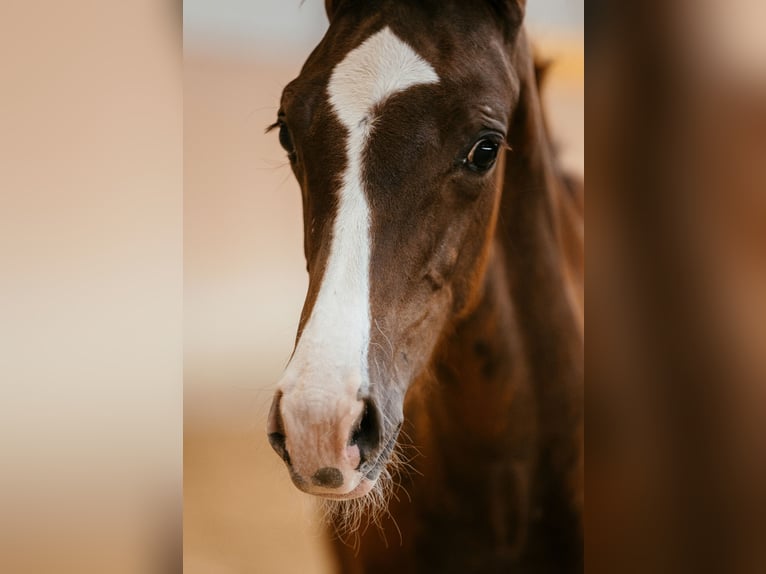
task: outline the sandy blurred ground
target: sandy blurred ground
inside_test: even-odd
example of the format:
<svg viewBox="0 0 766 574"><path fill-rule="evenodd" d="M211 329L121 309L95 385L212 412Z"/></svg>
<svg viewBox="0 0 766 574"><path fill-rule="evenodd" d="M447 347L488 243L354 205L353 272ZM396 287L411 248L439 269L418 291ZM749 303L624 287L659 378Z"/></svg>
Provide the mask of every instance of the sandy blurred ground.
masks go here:
<svg viewBox="0 0 766 574"><path fill-rule="evenodd" d="M264 135L264 128L275 120L281 88L297 74L305 54L278 64L267 53L251 59L186 53L184 94L185 372L184 487L184 571L193 574L238 573L321 573L333 571L313 502L293 488L281 461L272 452L265 438L265 421L274 386L290 354L307 282L302 251L302 229L299 190L274 134ZM566 165L583 172L584 113L583 60L581 40L545 37L542 53L555 59L545 95L550 119Z"/></svg>

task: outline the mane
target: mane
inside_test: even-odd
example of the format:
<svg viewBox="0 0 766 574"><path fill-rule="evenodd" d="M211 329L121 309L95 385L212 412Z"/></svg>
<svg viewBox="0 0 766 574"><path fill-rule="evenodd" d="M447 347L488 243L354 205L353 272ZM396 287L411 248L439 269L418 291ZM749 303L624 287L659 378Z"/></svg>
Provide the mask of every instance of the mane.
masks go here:
<svg viewBox="0 0 766 574"><path fill-rule="evenodd" d="M549 149L555 168L556 174L564 189L572 199L576 210L580 215L584 215L584 186L579 176L564 169L560 161L560 146L553 136L546 107L541 104L541 110L543 125ZM533 49L533 61L535 82L541 101L551 69L555 64L554 60L540 55L539 51Z"/></svg>

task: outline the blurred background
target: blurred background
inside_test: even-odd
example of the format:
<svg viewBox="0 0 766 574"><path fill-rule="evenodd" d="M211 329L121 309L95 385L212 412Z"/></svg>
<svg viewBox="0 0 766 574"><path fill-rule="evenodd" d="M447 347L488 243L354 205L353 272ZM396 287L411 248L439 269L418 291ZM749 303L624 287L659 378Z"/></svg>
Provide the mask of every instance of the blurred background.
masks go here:
<svg viewBox="0 0 766 574"><path fill-rule="evenodd" d="M182 406L182 158L181 5L157 0L41 2L4 0L0 5L0 572L18 574L163 573L180 571Z"/></svg>
<svg viewBox="0 0 766 574"><path fill-rule="evenodd" d="M265 420L276 383L290 355L307 283L303 253L300 193L275 134L264 135L264 128L275 120L282 88L298 74L301 65L327 28L323 1L192 0L184 2L184 571L192 574L223 573L326 573L334 571L313 500L294 489L284 466L265 440ZM570 0L530 0L526 21L539 52L553 63L544 93L551 124L565 163L582 174L584 169L583 2Z"/></svg>

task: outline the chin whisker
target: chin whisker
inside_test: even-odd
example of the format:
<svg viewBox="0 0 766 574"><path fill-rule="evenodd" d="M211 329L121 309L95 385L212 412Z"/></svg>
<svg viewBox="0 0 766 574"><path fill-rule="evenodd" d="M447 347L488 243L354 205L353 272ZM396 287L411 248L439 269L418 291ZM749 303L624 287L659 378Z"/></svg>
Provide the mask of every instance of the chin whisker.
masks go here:
<svg viewBox="0 0 766 574"><path fill-rule="evenodd" d="M401 545L403 539L401 530L389 510L389 503L393 500L401 502L397 491L402 490L410 503L412 499L409 493L402 483L401 478L417 471L410 464L414 457L407 458L403 456L401 443L397 443L386 466L381 472L371 491L363 497L347 500L339 500L321 499L322 520L336 537L348 546L358 550L362 536L366 533L369 527L374 525L388 546L384 531L384 520L390 519L398 533Z"/></svg>

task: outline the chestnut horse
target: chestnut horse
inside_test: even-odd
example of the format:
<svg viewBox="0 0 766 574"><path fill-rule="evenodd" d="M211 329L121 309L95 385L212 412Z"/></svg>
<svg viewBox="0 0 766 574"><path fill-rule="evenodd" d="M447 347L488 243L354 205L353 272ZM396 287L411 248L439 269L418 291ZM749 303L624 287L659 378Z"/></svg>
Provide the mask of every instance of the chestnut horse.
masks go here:
<svg viewBox="0 0 766 574"><path fill-rule="evenodd" d="M339 525L357 512L372 512L380 527L356 530L358 548L335 543L342 572L421 573L582 572L583 428L582 212L576 184L558 166L543 119L532 53L523 24L524 0L326 0L330 27L296 78L285 88L275 125L303 194L304 247L310 281L292 356L278 385L269 416L268 437L300 490L332 501L331 520Z"/></svg>

